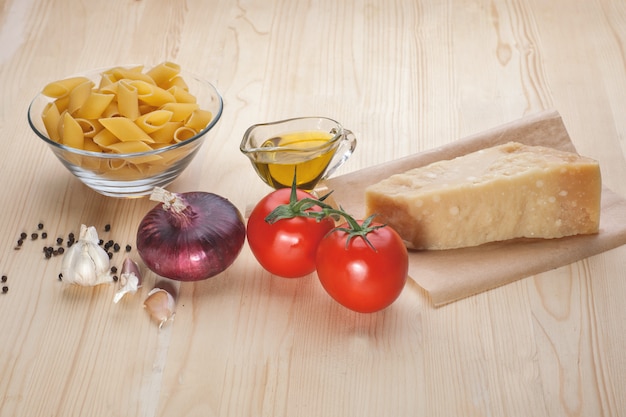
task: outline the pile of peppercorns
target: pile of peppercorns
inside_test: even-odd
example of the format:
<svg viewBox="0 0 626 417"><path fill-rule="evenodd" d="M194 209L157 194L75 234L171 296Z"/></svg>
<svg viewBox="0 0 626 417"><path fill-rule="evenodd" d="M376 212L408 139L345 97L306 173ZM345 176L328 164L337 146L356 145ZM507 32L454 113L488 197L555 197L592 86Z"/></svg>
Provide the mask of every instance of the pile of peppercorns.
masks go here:
<svg viewBox="0 0 626 417"><path fill-rule="evenodd" d="M67 238L60 236L56 238L56 246L44 245L43 250L44 258L48 259L65 253L65 248L70 248L76 241L75 233L71 232L67 234ZM103 239L99 239L99 244L107 252L109 259L112 259L114 254L120 251L122 247L119 243L111 239L105 242ZM47 239L48 235L44 230L45 225L41 221L37 226L37 230L30 234L30 240L35 241L39 239ZM25 232L21 232L14 249L17 250L21 249L25 242L29 238L29 234ZM111 228L111 224L107 224L103 227L105 232L110 232ZM124 248L126 252L130 252L132 248L131 244L126 244ZM7 282L7 275L2 275L2 283ZM8 287L3 285L2 292L4 293L8 292ZM117 271L117 269L114 265L111 270L114 275ZM62 274L59 274L57 279L62 280ZM117 275L112 278L117 282Z"/></svg>

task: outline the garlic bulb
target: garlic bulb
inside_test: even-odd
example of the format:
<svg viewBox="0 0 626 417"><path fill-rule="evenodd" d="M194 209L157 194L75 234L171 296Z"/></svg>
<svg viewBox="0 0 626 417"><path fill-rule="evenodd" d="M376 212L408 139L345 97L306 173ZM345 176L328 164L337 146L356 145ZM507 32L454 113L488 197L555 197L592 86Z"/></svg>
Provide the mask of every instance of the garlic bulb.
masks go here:
<svg viewBox="0 0 626 417"><path fill-rule="evenodd" d="M118 303L126 294L135 294L140 286L141 286L142 276L138 266L136 262L129 258L126 258L121 269L120 282L121 287L116 293L114 297L114 303Z"/></svg>
<svg viewBox="0 0 626 417"><path fill-rule="evenodd" d="M159 323L159 329L166 323L174 318L175 312L175 301L173 296L166 290L159 288L154 288L149 293L144 303L144 307L153 319Z"/></svg>
<svg viewBox="0 0 626 417"><path fill-rule="evenodd" d="M62 266L62 272L63 282L85 286L93 286L105 283L113 283L110 268L110 260L108 255L104 249L98 245L99 239L95 227L89 226L81 225L79 237L78 241L71 246L64 256Z"/></svg>

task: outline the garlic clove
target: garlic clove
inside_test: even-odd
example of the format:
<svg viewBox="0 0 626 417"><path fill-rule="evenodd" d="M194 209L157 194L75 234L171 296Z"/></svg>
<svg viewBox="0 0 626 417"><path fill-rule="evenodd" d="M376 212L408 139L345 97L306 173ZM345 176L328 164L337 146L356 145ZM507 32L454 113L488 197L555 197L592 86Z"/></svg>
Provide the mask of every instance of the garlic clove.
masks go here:
<svg viewBox="0 0 626 417"><path fill-rule="evenodd" d="M86 225L82 224L80 228L79 239L80 240L91 243L98 246L99 239L96 228L92 226L87 227Z"/></svg>
<svg viewBox="0 0 626 417"><path fill-rule="evenodd" d="M126 294L132 294L136 293L142 282L142 275L136 262L129 258L126 258L121 269L120 280L121 287L116 293L114 297L114 303L118 303Z"/></svg>
<svg viewBox="0 0 626 417"><path fill-rule="evenodd" d="M175 313L175 301L173 296L166 290L159 288L153 288L148 294L148 296L144 302L144 307L148 312L153 320L158 322L160 328L169 321L173 320Z"/></svg>
<svg viewBox="0 0 626 417"><path fill-rule="evenodd" d="M81 226L79 238L64 255L61 272L63 277L63 282L85 286L93 286L105 283L111 283L113 282L110 270L110 260L108 255L105 250L98 245L99 240L95 227L82 225Z"/></svg>

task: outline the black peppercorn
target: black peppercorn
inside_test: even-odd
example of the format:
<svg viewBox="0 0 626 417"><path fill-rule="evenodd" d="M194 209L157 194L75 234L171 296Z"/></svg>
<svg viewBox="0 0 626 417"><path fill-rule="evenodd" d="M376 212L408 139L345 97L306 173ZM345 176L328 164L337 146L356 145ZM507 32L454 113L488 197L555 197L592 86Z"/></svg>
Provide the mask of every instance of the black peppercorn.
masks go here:
<svg viewBox="0 0 626 417"><path fill-rule="evenodd" d="M118 277L117 275L114 275L112 278L114 282L117 282L119 278Z"/></svg>
<svg viewBox="0 0 626 417"><path fill-rule="evenodd" d="M110 231L111 227L111 225L110 224L106 224L104 228L104 229L106 232Z"/></svg>
<svg viewBox="0 0 626 417"><path fill-rule="evenodd" d="M38 227L39 230L42 230L44 227L43 223L39 223L37 227Z"/></svg>
<svg viewBox="0 0 626 417"><path fill-rule="evenodd" d="M63 243L63 239L62 237L58 237L56 241L57 244L60 245Z"/></svg>
<svg viewBox="0 0 626 417"><path fill-rule="evenodd" d="M38 234L36 233L32 233L31 235L31 239L34 240L36 240L38 238Z"/></svg>
<svg viewBox="0 0 626 417"><path fill-rule="evenodd" d="M111 268L111 272L114 274L117 273L118 270L116 266L112 266Z"/></svg>
<svg viewBox="0 0 626 417"><path fill-rule="evenodd" d="M126 252L130 252L132 248L131 245L126 245L125 250L126 248Z"/></svg>
<svg viewBox="0 0 626 417"><path fill-rule="evenodd" d="M24 232L23 231L20 235L20 237L22 240L27 238L27 234Z"/></svg>
<svg viewBox="0 0 626 417"><path fill-rule="evenodd" d="M2 288L2 292L5 293L9 292L8 291L8 287L7 286L3 286Z"/></svg>
<svg viewBox="0 0 626 417"><path fill-rule="evenodd" d="M44 231L41 235L42 238L45 239L47 238L47 233L45 232Z"/></svg>
<svg viewBox="0 0 626 417"><path fill-rule="evenodd" d="M61 281L63 277L62 273L59 273L58 278L60 281Z"/></svg>
<svg viewBox="0 0 626 417"><path fill-rule="evenodd" d="M63 254L64 253L64 249L65 248L61 247L57 249L57 253L59 254Z"/></svg>
<svg viewBox="0 0 626 417"><path fill-rule="evenodd" d="M120 250L120 245L117 243L116 242L113 246L114 251L117 252Z"/></svg>
<svg viewBox="0 0 626 417"><path fill-rule="evenodd" d="M8 278L7 275L2 275L1 280L2 283L8 282L7 281Z"/></svg>

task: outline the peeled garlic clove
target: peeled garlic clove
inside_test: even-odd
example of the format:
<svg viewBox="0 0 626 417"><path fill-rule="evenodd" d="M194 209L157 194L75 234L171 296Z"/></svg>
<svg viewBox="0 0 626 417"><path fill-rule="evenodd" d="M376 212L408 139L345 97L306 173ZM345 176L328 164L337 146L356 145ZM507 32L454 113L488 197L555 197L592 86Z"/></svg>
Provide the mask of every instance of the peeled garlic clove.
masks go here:
<svg viewBox="0 0 626 417"><path fill-rule="evenodd" d="M144 307L153 319L159 323L159 328L160 328L169 321L174 319L175 311L175 301L173 296L165 290L160 288L155 288L148 293L148 296L144 302Z"/></svg>
<svg viewBox="0 0 626 417"><path fill-rule="evenodd" d="M110 270L110 260L108 255L104 249L98 245L99 239L95 227L89 226L81 225L79 237L78 241L71 246L64 256L61 270L63 282L85 286L93 286L105 283L111 283L113 282Z"/></svg>
<svg viewBox="0 0 626 417"><path fill-rule="evenodd" d="M126 258L121 269L120 280L121 288L116 293L114 297L114 303L118 302L127 294L135 294L140 286L141 288L142 276L137 263L130 258Z"/></svg>

